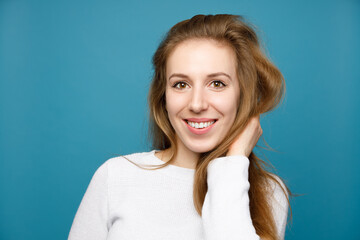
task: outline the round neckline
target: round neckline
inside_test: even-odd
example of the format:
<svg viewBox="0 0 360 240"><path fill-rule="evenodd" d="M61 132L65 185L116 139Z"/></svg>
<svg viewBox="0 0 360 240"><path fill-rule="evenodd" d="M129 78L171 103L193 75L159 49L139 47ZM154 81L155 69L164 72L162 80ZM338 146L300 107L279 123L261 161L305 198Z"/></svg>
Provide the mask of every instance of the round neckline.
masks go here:
<svg viewBox="0 0 360 240"><path fill-rule="evenodd" d="M170 164L165 167L157 170L163 170L164 173L168 173L169 175L174 176L187 180L192 180L194 176L195 170L195 169L186 168L178 166L171 164ZM152 150L150 153L151 158L152 158L156 164L165 164L165 162L158 158L158 157L154 154L160 150Z"/></svg>

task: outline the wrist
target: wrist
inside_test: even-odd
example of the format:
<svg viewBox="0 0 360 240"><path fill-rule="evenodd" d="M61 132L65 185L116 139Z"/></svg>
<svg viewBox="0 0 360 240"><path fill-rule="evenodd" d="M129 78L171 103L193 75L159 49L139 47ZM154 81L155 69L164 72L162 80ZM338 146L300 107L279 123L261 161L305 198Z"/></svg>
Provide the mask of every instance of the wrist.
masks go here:
<svg viewBox="0 0 360 240"><path fill-rule="evenodd" d="M248 157L248 155L243 151L237 151L229 150L226 155L227 156L233 156L240 155Z"/></svg>

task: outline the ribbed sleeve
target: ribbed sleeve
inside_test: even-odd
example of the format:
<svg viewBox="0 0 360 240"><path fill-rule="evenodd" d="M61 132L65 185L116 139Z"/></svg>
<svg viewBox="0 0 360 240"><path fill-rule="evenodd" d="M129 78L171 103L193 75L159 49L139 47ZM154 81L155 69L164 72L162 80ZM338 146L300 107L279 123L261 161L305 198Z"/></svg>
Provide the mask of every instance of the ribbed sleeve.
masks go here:
<svg viewBox="0 0 360 240"><path fill-rule="evenodd" d="M249 160L244 156L229 156L212 160L209 164L207 174L208 191L206 195L202 210L202 216L205 240L212 240L225 239L230 240L234 239L238 240L242 239L247 240L259 240L260 238L256 233L250 216L248 191L250 186L248 179L248 172Z"/></svg>
<svg viewBox="0 0 360 240"><path fill-rule="evenodd" d="M88 187L75 216L69 235L68 240L102 240L107 238L108 228L107 230L108 208L108 174L107 163L105 163L99 167L93 176Z"/></svg>
<svg viewBox="0 0 360 240"><path fill-rule="evenodd" d="M249 158L243 156L230 156L215 159L209 163L207 174L208 191L206 195L202 211L202 216L205 240L216 240L220 239L235 240L259 240L260 238L256 233L250 214L249 201L249 197L248 193L250 185L248 179ZM278 234L280 239L284 239L287 216L288 203L285 195L281 190L279 185L273 184L273 193L270 197L270 202L273 212ZM277 178L281 184L281 179Z"/></svg>

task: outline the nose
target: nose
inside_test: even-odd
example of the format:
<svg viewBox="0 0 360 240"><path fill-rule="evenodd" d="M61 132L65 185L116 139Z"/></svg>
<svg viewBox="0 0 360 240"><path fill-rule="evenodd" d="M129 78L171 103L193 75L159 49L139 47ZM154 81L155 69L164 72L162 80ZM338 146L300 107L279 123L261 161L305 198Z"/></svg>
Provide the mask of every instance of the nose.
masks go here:
<svg viewBox="0 0 360 240"><path fill-rule="evenodd" d="M195 113L199 113L202 111L206 110L208 107L208 102L205 93L203 89L197 88L199 89L193 89L192 93L191 94L191 98L189 102L189 110Z"/></svg>

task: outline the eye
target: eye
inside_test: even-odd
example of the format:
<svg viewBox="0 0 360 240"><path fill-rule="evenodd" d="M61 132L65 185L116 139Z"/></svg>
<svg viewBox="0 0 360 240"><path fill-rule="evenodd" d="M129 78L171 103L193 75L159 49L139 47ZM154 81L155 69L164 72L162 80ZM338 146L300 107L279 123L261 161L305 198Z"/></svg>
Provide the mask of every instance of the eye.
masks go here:
<svg viewBox="0 0 360 240"><path fill-rule="evenodd" d="M187 83L183 82L178 82L176 83L171 87L173 87L179 89L185 89L187 86L188 88Z"/></svg>
<svg viewBox="0 0 360 240"><path fill-rule="evenodd" d="M223 82L219 80L216 80L214 81L209 85L215 88L222 88L226 86Z"/></svg>

